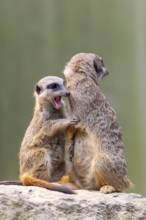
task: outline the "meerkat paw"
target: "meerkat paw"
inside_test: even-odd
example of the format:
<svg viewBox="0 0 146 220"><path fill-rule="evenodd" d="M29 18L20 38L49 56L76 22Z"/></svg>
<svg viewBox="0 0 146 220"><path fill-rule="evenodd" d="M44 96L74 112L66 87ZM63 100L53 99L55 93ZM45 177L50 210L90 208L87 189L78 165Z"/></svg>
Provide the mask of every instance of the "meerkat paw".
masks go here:
<svg viewBox="0 0 146 220"><path fill-rule="evenodd" d="M75 116L71 116L73 117L70 117L70 120L72 124L75 124L79 122L81 120L77 117Z"/></svg>
<svg viewBox="0 0 146 220"><path fill-rule="evenodd" d="M100 188L100 192L104 193L107 194L105 193L110 193L115 192L115 188L114 187L109 185L106 185Z"/></svg>

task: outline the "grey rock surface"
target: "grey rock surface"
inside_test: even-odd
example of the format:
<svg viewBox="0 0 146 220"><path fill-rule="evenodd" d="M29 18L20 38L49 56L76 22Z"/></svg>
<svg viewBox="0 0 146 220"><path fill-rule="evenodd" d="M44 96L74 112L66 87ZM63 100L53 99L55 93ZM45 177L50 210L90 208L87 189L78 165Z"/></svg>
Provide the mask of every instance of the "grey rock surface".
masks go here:
<svg viewBox="0 0 146 220"><path fill-rule="evenodd" d="M69 195L57 192L50 191L42 188L36 187L12 186L6 186L0 185L0 220L65 220L75 220L79 219L88 220L105 220L109 219L114 220L128 220L132 219L136 220L141 219L146 219L146 198L138 194L130 193L121 193L103 194L99 192L95 191L79 190L73 195Z"/></svg>

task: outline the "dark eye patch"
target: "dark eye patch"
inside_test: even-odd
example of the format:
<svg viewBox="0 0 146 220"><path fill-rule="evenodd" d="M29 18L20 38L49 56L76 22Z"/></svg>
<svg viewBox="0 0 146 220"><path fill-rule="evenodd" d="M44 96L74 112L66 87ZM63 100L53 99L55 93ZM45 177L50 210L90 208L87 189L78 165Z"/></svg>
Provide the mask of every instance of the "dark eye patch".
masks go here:
<svg viewBox="0 0 146 220"><path fill-rule="evenodd" d="M94 62L94 66L96 73L101 73L102 71L102 67L103 66L99 65L98 64L95 60Z"/></svg>
<svg viewBox="0 0 146 220"><path fill-rule="evenodd" d="M55 83L53 83L48 85L47 84L47 89L59 90L61 88L59 84Z"/></svg>
<svg viewBox="0 0 146 220"><path fill-rule="evenodd" d="M36 86L35 90L37 94L40 94L41 90L42 90L40 86L36 85Z"/></svg>

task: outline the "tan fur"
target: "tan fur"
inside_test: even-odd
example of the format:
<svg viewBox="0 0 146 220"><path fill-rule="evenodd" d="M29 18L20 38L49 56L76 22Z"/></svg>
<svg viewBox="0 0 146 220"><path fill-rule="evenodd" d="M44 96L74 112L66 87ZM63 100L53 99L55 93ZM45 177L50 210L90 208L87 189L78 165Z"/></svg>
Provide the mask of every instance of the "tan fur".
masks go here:
<svg viewBox="0 0 146 220"><path fill-rule="evenodd" d="M69 176L71 182L75 183L78 188L91 189L97 189L104 193L107 193L115 191L122 191L132 186L132 184L127 176L127 169L124 151L124 145L123 145L121 129L116 117L116 114L99 87L99 80L109 73L103 63L102 59L94 54L82 53L74 56L67 65L64 71L68 88L71 93L69 99L72 112L80 119L80 123L76 126L70 126L67 130L66 158L67 162L67 173ZM70 156L70 147L74 147L74 150L72 158Z"/></svg>
<svg viewBox="0 0 146 220"><path fill-rule="evenodd" d="M24 185L32 185L44 187L48 189L60 191L67 193L73 193L73 191L67 187L59 184L47 182L50 181L59 181L62 176L63 176L65 168L64 158L65 132L66 128L70 125L77 123L76 118L65 118L64 107L62 102L61 106L57 110L53 103L56 97L68 96L69 94L68 90L65 88L64 83L62 79L58 77L48 76L40 80L37 84L35 94L34 92L36 102L33 117L28 127L22 142L19 158L20 164L20 179ZM51 87L54 83L60 86L55 89Z"/></svg>

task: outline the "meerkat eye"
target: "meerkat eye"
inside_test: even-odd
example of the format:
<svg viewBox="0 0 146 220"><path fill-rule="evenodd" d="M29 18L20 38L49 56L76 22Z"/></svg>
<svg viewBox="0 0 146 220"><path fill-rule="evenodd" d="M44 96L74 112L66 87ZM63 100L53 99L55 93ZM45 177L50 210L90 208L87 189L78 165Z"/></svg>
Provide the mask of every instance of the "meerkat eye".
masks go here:
<svg viewBox="0 0 146 220"><path fill-rule="evenodd" d="M41 87L37 85L36 84L36 88L35 89L37 94L40 94L41 90Z"/></svg>
<svg viewBox="0 0 146 220"><path fill-rule="evenodd" d="M94 62L94 67L97 74L101 72L102 72L102 68L100 64L99 66L98 64L95 60Z"/></svg>
<svg viewBox="0 0 146 220"><path fill-rule="evenodd" d="M49 84L47 87L47 89L59 90L60 89L60 85L56 83L51 83L53 84Z"/></svg>

